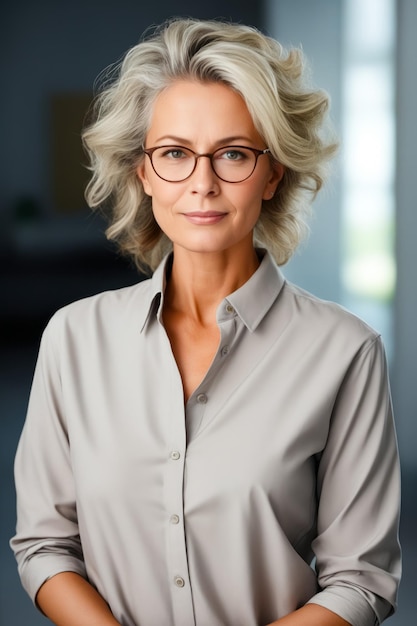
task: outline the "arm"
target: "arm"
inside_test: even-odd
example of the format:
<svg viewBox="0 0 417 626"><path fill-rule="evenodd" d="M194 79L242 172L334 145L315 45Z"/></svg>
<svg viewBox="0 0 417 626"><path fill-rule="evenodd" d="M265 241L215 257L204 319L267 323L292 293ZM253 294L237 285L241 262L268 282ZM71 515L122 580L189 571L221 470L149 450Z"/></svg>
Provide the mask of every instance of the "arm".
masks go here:
<svg viewBox="0 0 417 626"><path fill-rule="evenodd" d="M331 611L315 604L309 604L294 612L270 624L269 626L347 626L351 626L349 622L346 621Z"/></svg>
<svg viewBox="0 0 417 626"><path fill-rule="evenodd" d="M320 591L308 601L333 611L356 626L369 626L377 617L379 624L394 611L400 572L400 552L398 541L399 498L400 494L398 458L384 351L379 337L364 343L347 370L334 404L327 441L319 460L317 482L318 504L317 536L312 545L316 558L316 569Z"/></svg>
<svg viewBox="0 0 417 626"><path fill-rule="evenodd" d="M16 534L11 541L11 546L15 553L23 586L33 601L42 584L57 574L70 571L87 578L79 533L75 491L60 374L60 362L55 350L54 324L50 323L43 336L35 371L30 397L27 417L18 446L15 462L15 477L17 500L17 523Z"/></svg>
<svg viewBox="0 0 417 626"><path fill-rule="evenodd" d="M36 604L52 621L60 626L114 626L118 624L106 603L93 586L88 583L79 533L75 490L61 381L61 366L55 346L58 341L55 335L56 324L52 321L43 336L32 387L27 417L18 448L15 465L18 515L16 536L10 542L15 552L23 585Z"/></svg>
<svg viewBox="0 0 417 626"><path fill-rule="evenodd" d="M42 585L37 595L36 600L39 607L50 620L57 626L120 626L112 614L107 604L99 594L84 578L73 572L64 572L51 578Z"/></svg>

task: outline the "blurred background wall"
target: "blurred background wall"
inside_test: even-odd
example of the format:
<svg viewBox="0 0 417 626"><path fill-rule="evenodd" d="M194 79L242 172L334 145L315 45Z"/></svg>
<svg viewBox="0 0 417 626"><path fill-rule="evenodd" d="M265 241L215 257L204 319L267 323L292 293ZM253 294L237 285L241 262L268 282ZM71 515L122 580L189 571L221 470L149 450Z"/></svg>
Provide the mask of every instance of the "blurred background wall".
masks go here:
<svg viewBox="0 0 417 626"><path fill-rule="evenodd" d="M34 612L20 586L7 542L14 529L13 456L23 421L40 334L50 315L67 302L106 289L134 283L139 277L127 260L120 258L104 236L104 223L98 215L92 216L81 199L85 175L79 141L80 124L97 75L137 42L145 29L174 15L208 18L223 17L257 26L287 45L302 45L310 61L315 83L331 93L333 122L343 142L330 185L317 201L309 239L285 269L287 277L322 297L335 300L354 310L382 332L388 350L404 480L404 509L402 532L406 556L400 610L390 623L409 626L416 617L412 602L412 570L417 564L417 552L412 530L417 520L415 500L417 481L417 404L415 312L417 308L416 251L417 214L415 194L417 127L415 120L417 105L416 39L417 3L412 0L366 0L367 13L359 12L358 0L198 0L155 0L151 3L135 0L73 0L69 2L50 0L3 2L1 15L0 64L1 95L0 106L1 164L0 173L0 370L0 491L2 514L0 520L0 626L34 626L48 622ZM370 165L381 162L382 180L379 191L367 191L359 203L352 190L361 171L368 182L375 173ZM380 83L351 81L359 56L364 70L372 63L377 74L384 64L387 76ZM380 125L387 139L366 134L380 105L393 118ZM385 248L360 264L360 255L376 246ZM361 131L356 123L367 105L371 112ZM355 133L363 137L353 152L350 148ZM386 22L381 22L381 6L386 7ZM352 212L349 198L355 200ZM373 53L369 45L376 41Z"/></svg>

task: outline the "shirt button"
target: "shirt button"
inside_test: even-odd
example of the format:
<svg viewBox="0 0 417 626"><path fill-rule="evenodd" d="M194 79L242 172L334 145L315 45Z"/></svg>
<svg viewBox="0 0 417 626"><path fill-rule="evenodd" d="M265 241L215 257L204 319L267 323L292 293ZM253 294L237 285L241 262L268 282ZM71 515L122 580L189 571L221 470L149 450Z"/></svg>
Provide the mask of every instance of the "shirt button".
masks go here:
<svg viewBox="0 0 417 626"><path fill-rule="evenodd" d="M221 354L222 356L226 356L229 352L230 349L229 346L225 345L227 346L223 346L221 350Z"/></svg>
<svg viewBox="0 0 417 626"><path fill-rule="evenodd" d="M199 404L203 404L207 403L207 395L204 393L200 393L200 395L199 393L196 399Z"/></svg>
<svg viewBox="0 0 417 626"><path fill-rule="evenodd" d="M174 579L174 582L176 586L180 588L184 587L185 583L184 579L182 577L178 576L177 575Z"/></svg>
<svg viewBox="0 0 417 626"><path fill-rule="evenodd" d="M226 312L229 314L233 314L235 312L234 308L231 304L227 304L226 307Z"/></svg>
<svg viewBox="0 0 417 626"><path fill-rule="evenodd" d="M171 452L170 457L172 460L176 460L180 459L180 452L176 450L175 450Z"/></svg>
<svg viewBox="0 0 417 626"><path fill-rule="evenodd" d="M179 516L175 514L172 514L170 518L170 523L173 524L178 524L180 520Z"/></svg>

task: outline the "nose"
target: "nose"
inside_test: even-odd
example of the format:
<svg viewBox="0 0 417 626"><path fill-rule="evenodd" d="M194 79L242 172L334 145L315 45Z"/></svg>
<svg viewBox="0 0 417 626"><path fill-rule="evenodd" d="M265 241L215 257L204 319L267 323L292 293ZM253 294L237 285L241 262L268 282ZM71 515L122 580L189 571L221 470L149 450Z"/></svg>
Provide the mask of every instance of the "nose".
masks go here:
<svg viewBox="0 0 417 626"><path fill-rule="evenodd" d="M190 178L191 185L193 193L199 193L205 195L215 195L219 189L219 180L212 167L210 156L211 155L203 154L197 157L196 166L193 173Z"/></svg>

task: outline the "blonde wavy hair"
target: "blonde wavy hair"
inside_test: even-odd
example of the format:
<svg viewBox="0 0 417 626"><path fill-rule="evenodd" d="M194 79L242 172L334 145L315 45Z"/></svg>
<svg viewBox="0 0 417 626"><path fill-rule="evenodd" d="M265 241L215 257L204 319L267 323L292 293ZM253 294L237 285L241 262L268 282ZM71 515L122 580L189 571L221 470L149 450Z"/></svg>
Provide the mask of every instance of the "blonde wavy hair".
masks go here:
<svg viewBox="0 0 417 626"><path fill-rule="evenodd" d="M327 162L335 152L336 144L326 124L329 99L326 92L309 87L308 73L302 52L298 49L285 50L277 41L248 26L219 21L203 21L192 19L172 19L158 27L141 42L128 51L122 62L105 73L101 92L96 97L93 108L93 123L83 131L83 142L89 156L92 176L86 190L86 199L90 207L103 209L109 212L108 238L116 241L123 252L132 255L138 267L154 269L172 245L154 219L151 198L146 195L135 170L144 157L143 147L150 124L154 101L174 80L183 79L224 83L242 96L252 117L256 128L265 141L274 159L285 166L285 173L273 198L263 202L261 213L255 229L255 243L270 250L280 266L290 258L306 231L306 218L312 200L324 183Z"/></svg>

